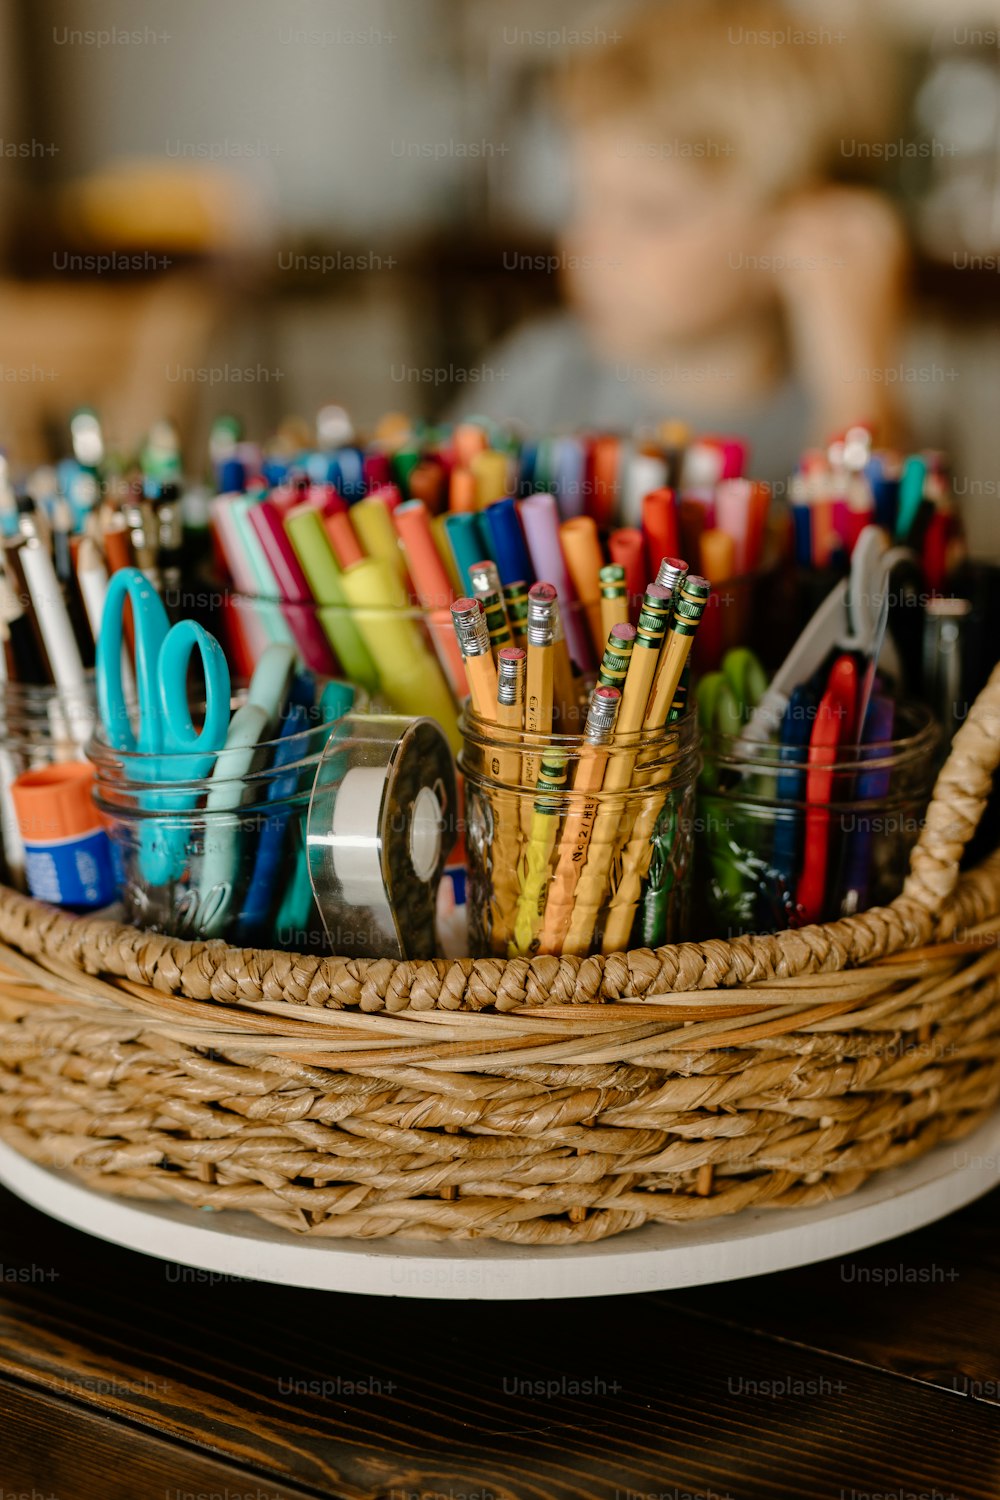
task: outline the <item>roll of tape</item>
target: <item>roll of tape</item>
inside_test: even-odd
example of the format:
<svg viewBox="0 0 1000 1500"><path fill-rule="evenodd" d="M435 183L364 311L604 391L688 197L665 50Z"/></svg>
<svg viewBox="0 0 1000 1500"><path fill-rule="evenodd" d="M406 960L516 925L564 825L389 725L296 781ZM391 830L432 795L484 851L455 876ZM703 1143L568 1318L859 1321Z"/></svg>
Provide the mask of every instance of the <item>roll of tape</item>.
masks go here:
<svg viewBox="0 0 1000 1500"><path fill-rule="evenodd" d="M426 958L436 954L435 919L437 888L456 834L456 788L453 757L441 729L434 720L357 714L346 716L326 747L312 795L307 830L310 876L332 951L347 956Z"/></svg>

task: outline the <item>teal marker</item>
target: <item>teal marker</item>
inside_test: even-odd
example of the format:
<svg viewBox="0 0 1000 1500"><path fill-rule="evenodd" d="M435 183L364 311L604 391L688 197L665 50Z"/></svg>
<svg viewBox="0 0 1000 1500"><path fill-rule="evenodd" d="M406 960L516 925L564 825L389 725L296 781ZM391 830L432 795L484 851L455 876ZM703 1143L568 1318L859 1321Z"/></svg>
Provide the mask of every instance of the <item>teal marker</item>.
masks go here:
<svg viewBox="0 0 1000 1500"><path fill-rule="evenodd" d="M905 460L900 481L895 536L896 543L906 543L917 517L922 502L927 471L927 463L921 455L912 455Z"/></svg>
<svg viewBox="0 0 1000 1500"><path fill-rule="evenodd" d="M444 527L462 584L463 594L474 598L471 575L475 565L492 556L488 538L477 514L466 512L447 514L444 519Z"/></svg>

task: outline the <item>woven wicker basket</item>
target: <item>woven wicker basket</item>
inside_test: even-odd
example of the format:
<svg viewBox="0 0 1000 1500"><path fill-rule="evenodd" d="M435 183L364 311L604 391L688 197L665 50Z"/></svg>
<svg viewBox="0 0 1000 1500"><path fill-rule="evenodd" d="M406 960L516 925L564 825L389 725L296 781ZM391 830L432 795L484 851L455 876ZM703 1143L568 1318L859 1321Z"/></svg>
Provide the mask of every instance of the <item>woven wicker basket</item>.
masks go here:
<svg viewBox="0 0 1000 1500"><path fill-rule="evenodd" d="M878 1169L897 1165L980 1124L1000 1094L1000 851L959 877L959 858L981 815L1000 754L1000 667L958 734L938 782L903 893L890 907L803 931L592 958L402 963L306 957L171 940L100 920L74 920L10 891L0 891L0 1133L19 1152L112 1194L252 1212L291 1231L323 1236L486 1237L535 1245L591 1241L648 1223L706 1218L751 1206L802 1207L850 1192Z"/></svg>

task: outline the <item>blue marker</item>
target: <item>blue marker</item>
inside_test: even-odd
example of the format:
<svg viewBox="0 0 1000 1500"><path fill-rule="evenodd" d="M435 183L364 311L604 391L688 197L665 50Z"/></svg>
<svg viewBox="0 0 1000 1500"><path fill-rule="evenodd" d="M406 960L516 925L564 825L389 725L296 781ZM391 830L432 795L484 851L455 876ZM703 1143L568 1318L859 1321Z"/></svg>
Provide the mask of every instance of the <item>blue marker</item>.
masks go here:
<svg viewBox="0 0 1000 1500"><path fill-rule="evenodd" d="M238 457L228 457L219 465L217 482L219 494L243 493L246 488L246 469L244 463Z"/></svg>
<svg viewBox="0 0 1000 1500"><path fill-rule="evenodd" d="M815 695L808 686L798 686L792 691L781 723L779 760L790 763L776 777L776 801L783 804L795 804L803 801L808 750L816 706ZM791 890L797 873L801 816L799 809L793 805L777 814L771 863Z"/></svg>
<svg viewBox="0 0 1000 1500"><path fill-rule="evenodd" d="M842 895L841 913L848 916L867 907L873 848L872 829L862 823L848 840L845 883ZM871 700L865 718L862 741L864 746L888 746L892 741L894 726L894 705L891 699L876 694ZM876 809L885 804L891 785L891 771L884 766L862 772L857 778L854 802ZM877 757L880 751L868 751ZM867 757L862 749L862 759Z"/></svg>
<svg viewBox="0 0 1000 1500"><path fill-rule="evenodd" d="M482 516L489 543L481 556L491 555L496 563L502 585L507 586L517 584L531 585L535 579L514 499L508 497L495 502L484 509Z"/></svg>

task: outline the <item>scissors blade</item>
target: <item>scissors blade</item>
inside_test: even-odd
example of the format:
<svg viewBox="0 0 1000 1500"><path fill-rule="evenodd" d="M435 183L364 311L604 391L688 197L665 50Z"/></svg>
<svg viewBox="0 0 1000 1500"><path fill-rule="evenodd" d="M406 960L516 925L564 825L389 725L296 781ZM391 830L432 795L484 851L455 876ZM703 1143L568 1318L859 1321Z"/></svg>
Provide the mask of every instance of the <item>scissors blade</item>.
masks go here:
<svg viewBox="0 0 1000 1500"><path fill-rule="evenodd" d="M824 662L842 634L846 624L846 605L848 581L843 579L831 592L816 611L802 632L755 709L740 738L762 742L777 733L791 694L795 687L809 680Z"/></svg>

